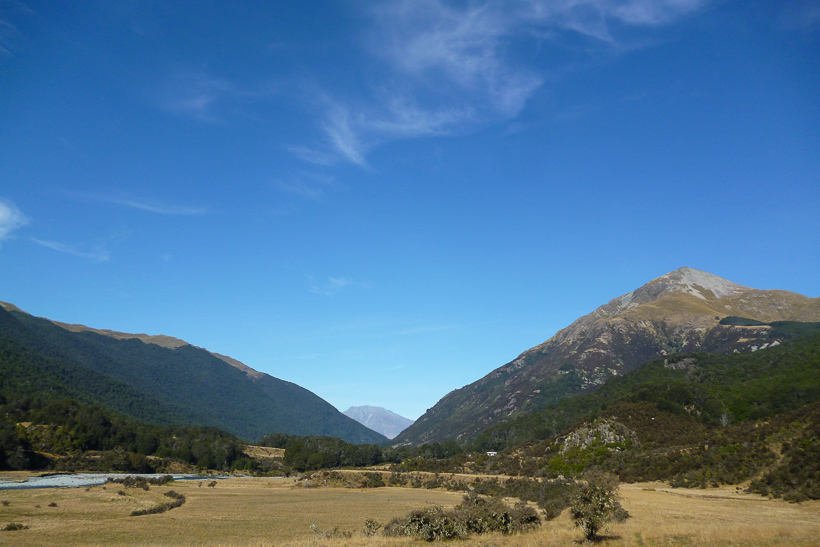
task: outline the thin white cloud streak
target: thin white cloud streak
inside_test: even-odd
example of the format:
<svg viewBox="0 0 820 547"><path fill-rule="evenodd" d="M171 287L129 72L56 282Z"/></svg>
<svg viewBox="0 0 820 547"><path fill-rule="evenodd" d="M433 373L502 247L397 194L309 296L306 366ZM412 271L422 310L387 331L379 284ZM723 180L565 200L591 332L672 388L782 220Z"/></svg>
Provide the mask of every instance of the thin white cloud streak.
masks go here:
<svg viewBox="0 0 820 547"><path fill-rule="evenodd" d="M15 26L5 19L0 19L0 56L8 57L12 55L12 48L11 43L14 36L18 32Z"/></svg>
<svg viewBox="0 0 820 547"><path fill-rule="evenodd" d="M115 204L162 215L187 216L196 216L209 214L210 211L204 207L173 206L165 205L154 205L127 199L103 199Z"/></svg>
<svg viewBox="0 0 820 547"><path fill-rule="evenodd" d="M284 147L286 150L304 162L324 166L330 166L338 163L340 159L339 155L331 151L322 151L311 148L307 146L299 145L300 146L292 145Z"/></svg>
<svg viewBox="0 0 820 547"><path fill-rule="evenodd" d="M550 67L538 66L536 61L523 62L515 50L533 52L542 42L571 40L573 35L592 39L596 48L602 47L617 53L629 49L628 35L631 30L653 28L671 24L706 5L708 0L495 0L456 6L442 0L399 0L381 3L371 11L373 25L367 40L374 56L386 64L385 86L361 108L341 99L325 98L327 105L321 126L330 152L304 147L294 147L291 151L303 161L325 165L332 164L333 155L352 164L368 168L367 154L381 143L393 140L435 135L460 134L486 123L511 120L518 116L535 92L545 84Z"/></svg>
<svg viewBox="0 0 820 547"><path fill-rule="evenodd" d="M293 180L289 182L280 182L276 183L276 187L283 192L296 195L310 201L321 201L325 196L325 191L322 189L311 185L302 180Z"/></svg>
<svg viewBox="0 0 820 547"><path fill-rule="evenodd" d="M241 94L234 84L224 79L212 77L202 73L194 72L181 72L175 76L171 82L167 84L165 92L160 99L161 104L167 111L195 118L202 121L217 122L222 120L216 111L217 107L229 97Z"/></svg>
<svg viewBox="0 0 820 547"><path fill-rule="evenodd" d="M450 134L455 128L475 119L473 109L469 106L432 110L426 109L407 97L393 96L375 101L371 106L355 109L340 101L327 97L323 99L326 114L321 124L321 129L326 138L328 148L323 150L304 146L292 146L287 149L300 160L317 165L330 166L343 161L369 169L366 154L384 142L400 139Z"/></svg>
<svg viewBox="0 0 820 547"><path fill-rule="evenodd" d="M3 241L11 237L12 232L28 224L29 220L15 204L0 197L0 247Z"/></svg>
<svg viewBox="0 0 820 547"><path fill-rule="evenodd" d="M82 247L78 247L65 244L58 242L42 240L31 237L32 241L42 246L59 252L99 263L110 261L110 256L107 250L99 246L95 246L91 249L87 250Z"/></svg>
<svg viewBox="0 0 820 547"><path fill-rule="evenodd" d="M670 24L680 18L700 8L706 4L707 0L631 0L626 2L621 1L591 2L598 5L598 9L614 19L628 24L650 26L657 26Z"/></svg>
<svg viewBox="0 0 820 547"><path fill-rule="evenodd" d="M175 216L197 216L206 215L210 213L209 209L205 207L194 207L182 205L172 205L160 203L152 203L144 201L127 198L67 191L67 194L83 199L108 203L157 214Z"/></svg>
<svg viewBox="0 0 820 547"><path fill-rule="evenodd" d="M303 172L295 175L286 180L279 180L274 183L276 188L285 193L295 195L310 201L320 201L325 198L328 188L335 186L333 178L312 173Z"/></svg>
<svg viewBox="0 0 820 547"><path fill-rule="evenodd" d="M159 86L160 92L150 92L152 100L156 101L160 107L169 112L212 124L222 124L229 123L236 118L251 119L262 123L264 119L252 114L252 104L260 102L268 102L279 96L283 83L275 79L262 80L251 83L237 81L213 75L205 70L185 70L168 77Z"/></svg>
<svg viewBox="0 0 820 547"><path fill-rule="evenodd" d="M311 279L309 287L310 292L325 296L332 297L349 287L369 288L369 285L365 283L357 282L345 277L330 277L325 281L317 284Z"/></svg>
<svg viewBox="0 0 820 547"><path fill-rule="evenodd" d="M779 19L780 26L782 30L791 31L797 31L805 33L810 33L820 30L820 4L813 0L792 0L782 4Z"/></svg>
<svg viewBox="0 0 820 547"><path fill-rule="evenodd" d="M331 146L335 149L350 162L363 167L368 167L364 157L365 150L359 136L360 132L355 129L349 110L341 104L336 104L330 110L327 121L321 127L329 139Z"/></svg>
<svg viewBox="0 0 820 547"><path fill-rule="evenodd" d="M0 57L9 57L13 55L16 50L16 42L21 36L18 26L13 20L37 15L34 11L22 2L15 0L7 0L0 3Z"/></svg>

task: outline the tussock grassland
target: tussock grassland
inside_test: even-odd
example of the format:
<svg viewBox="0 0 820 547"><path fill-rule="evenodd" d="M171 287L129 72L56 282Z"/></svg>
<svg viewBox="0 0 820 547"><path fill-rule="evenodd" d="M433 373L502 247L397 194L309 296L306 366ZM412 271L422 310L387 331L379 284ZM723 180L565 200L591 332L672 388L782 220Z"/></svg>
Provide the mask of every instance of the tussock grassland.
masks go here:
<svg viewBox="0 0 820 547"><path fill-rule="evenodd" d="M129 487L122 496L118 484L82 489L17 490L0 492L0 518L0 528L11 522L29 525L27 530L0 532L0 545L139 545L340 546L423 545L408 538L364 537L364 520L370 517L383 524L394 517L406 515L411 510L435 503L449 508L461 502L462 494L434 490L399 488L355 489L337 488L295 488L293 479L222 479L214 489L193 482L179 481L165 487L153 487L147 492ZM633 518L604 532L603 546L669 545L771 546L816 545L820 542L820 502L789 503L738 492L733 488L699 490L673 489L657 484L621 485L622 502ZM452 545L525 547L580 544L584 535L572 525L566 513L532 533L516 536L487 535ZM163 514L131 517L130 512L168 501L163 493L172 489L186 496L186 504ZM336 530L353 533L349 538L329 538L320 533Z"/></svg>

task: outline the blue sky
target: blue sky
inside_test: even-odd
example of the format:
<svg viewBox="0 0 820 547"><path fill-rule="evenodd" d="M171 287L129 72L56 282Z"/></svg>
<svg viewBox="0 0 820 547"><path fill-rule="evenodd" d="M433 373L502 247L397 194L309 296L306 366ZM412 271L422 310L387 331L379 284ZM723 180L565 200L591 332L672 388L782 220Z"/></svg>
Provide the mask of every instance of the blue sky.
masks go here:
<svg viewBox="0 0 820 547"><path fill-rule="evenodd" d="M175 336L309 389L340 409L369 403L415 419L450 391L476 380L605 302L683 265L701 269L745 285L820 296L820 10L817 1L642 0L198 2L0 0L0 298L38 316L100 328Z"/></svg>

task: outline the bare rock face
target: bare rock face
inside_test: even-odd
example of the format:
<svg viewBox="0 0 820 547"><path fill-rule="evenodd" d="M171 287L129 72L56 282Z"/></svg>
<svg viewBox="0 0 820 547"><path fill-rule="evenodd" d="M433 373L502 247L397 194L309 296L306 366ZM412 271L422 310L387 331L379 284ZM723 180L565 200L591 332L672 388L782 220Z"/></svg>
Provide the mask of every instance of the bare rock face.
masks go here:
<svg viewBox="0 0 820 547"><path fill-rule="evenodd" d="M574 448L584 449L594 445L600 445L625 444L628 442L637 445L638 441L637 435L631 430L621 423L614 420L603 420L599 419L591 424L586 424L574 430L564 438L561 444L560 453L565 454L569 451Z"/></svg>
<svg viewBox="0 0 820 547"><path fill-rule="evenodd" d="M451 438L468 437L516 413L541 408L564 397L592 391L612 376L623 374L652 359L683 352L731 353L752 351L780 343L768 325L721 325L720 320L731 315L767 323L778 321L820 321L820 300L781 290L759 290L743 286L706 272L684 267L653 280L637 289L614 299L589 314L578 319L545 342L528 350L476 382L450 393L398 437L397 441L418 444Z"/></svg>

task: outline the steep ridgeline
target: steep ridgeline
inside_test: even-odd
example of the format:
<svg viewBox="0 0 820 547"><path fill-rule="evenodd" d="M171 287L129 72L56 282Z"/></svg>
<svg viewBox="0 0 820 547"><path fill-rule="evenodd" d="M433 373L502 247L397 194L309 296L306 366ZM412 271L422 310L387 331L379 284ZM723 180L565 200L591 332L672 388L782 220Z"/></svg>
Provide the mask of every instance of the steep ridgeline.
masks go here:
<svg viewBox="0 0 820 547"><path fill-rule="evenodd" d="M49 398L71 398L81 402L98 404L112 411L152 423L213 426L252 442L271 433L338 437L350 443L383 443L386 438L344 415L317 395L297 385L257 371L231 358L213 353L168 336L133 335L60 323L26 314L10 304L0 303L0 393L11 392Z"/></svg>
<svg viewBox="0 0 820 547"><path fill-rule="evenodd" d="M540 409L565 397L592 391L612 376L623 374L652 359L681 352L729 353L750 351L779 344L784 336L779 329L767 324L746 325L757 322L766 323L781 321L820 321L820 300L781 290L759 290L746 287L699 270L681 268L611 301L577 320L547 341L523 353L513 361L497 369L478 381L450 393L395 439L397 443L419 444L450 439L466 439L517 413ZM755 321L731 321L730 317L741 317Z"/></svg>
<svg viewBox="0 0 820 547"><path fill-rule="evenodd" d="M411 425L413 421L401 416L381 407L365 406L352 407L342 413L371 429L385 436L389 439L393 439L402 431Z"/></svg>

